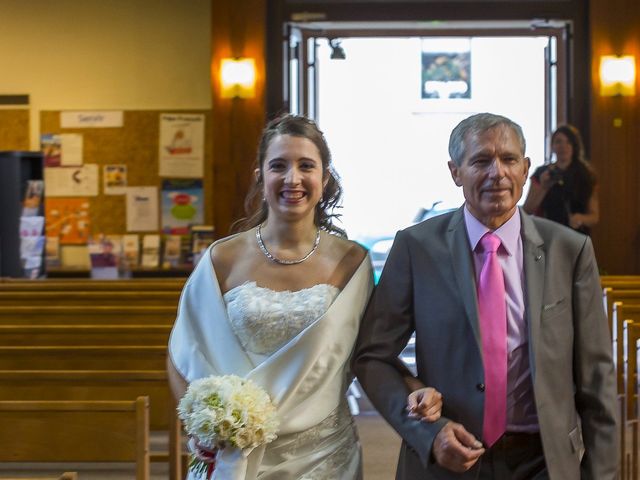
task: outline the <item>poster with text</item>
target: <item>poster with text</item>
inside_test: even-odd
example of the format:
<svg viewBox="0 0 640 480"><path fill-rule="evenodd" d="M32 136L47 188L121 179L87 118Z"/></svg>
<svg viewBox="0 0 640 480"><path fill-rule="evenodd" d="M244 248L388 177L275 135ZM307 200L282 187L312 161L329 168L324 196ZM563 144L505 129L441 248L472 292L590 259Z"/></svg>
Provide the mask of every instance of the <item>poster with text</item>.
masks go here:
<svg viewBox="0 0 640 480"><path fill-rule="evenodd" d="M97 196L99 191L98 184L99 173L97 164L86 164L80 167L68 167L44 168L45 194L46 197L80 197Z"/></svg>
<svg viewBox="0 0 640 480"><path fill-rule="evenodd" d="M59 237L59 245L72 244L86 244L89 236L89 202L87 198L46 198L45 203L46 233L47 237Z"/></svg>
<svg viewBox="0 0 640 480"><path fill-rule="evenodd" d="M162 231L167 234L182 235L189 233L190 226L202 224L204 220L204 198L203 185L201 180L169 180L167 179L162 181L162 191L161 195L162 201Z"/></svg>
<svg viewBox="0 0 640 480"><path fill-rule="evenodd" d="M116 165L104 165L103 180L104 183L103 188L104 194L109 195L123 195L126 193L127 181L127 166L123 164Z"/></svg>
<svg viewBox="0 0 640 480"><path fill-rule="evenodd" d="M202 178L204 173L204 129L205 117L201 114L160 114L159 164L159 175L165 177L192 178Z"/></svg>
<svg viewBox="0 0 640 480"><path fill-rule="evenodd" d="M51 134L43 134L41 137L41 149L43 153L45 167L58 167L61 163L61 140L59 135Z"/></svg>
<svg viewBox="0 0 640 480"><path fill-rule="evenodd" d="M158 189L154 186L144 186L140 187L128 187L126 191L126 223L128 232L143 231L157 231L158 227Z"/></svg>
<svg viewBox="0 0 640 480"><path fill-rule="evenodd" d="M79 166L83 165L83 136L79 134L59 134L61 149L61 166Z"/></svg>

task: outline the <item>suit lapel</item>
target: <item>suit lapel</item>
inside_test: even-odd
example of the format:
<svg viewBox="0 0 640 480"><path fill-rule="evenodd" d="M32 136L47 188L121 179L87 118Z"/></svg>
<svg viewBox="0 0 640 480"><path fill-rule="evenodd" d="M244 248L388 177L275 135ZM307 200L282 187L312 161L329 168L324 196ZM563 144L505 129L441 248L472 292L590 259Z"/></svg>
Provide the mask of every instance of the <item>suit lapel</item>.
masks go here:
<svg viewBox="0 0 640 480"><path fill-rule="evenodd" d="M541 308L543 300L545 267L546 260L543 248L544 243L537 230L532 219L521 210L523 253L523 257L525 280L526 308L526 314L529 331L529 357L532 379L535 380L535 357L540 331Z"/></svg>
<svg viewBox="0 0 640 480"><path fill-rule="evenodd" d="M462 298L467 317L473 332L480 351L482 352L477 309L477 301L475 275L475 270L467 232L464 221L464 206L455 212L451 219L447 233L447 241L457 285Z"/></svg>

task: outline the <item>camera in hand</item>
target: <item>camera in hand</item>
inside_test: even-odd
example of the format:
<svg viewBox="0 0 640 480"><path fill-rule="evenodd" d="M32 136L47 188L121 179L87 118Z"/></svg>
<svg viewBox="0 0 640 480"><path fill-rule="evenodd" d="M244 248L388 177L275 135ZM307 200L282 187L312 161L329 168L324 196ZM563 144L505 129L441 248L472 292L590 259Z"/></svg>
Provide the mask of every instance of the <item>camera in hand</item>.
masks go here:
<svg viewBox="0 0 640 480"><path fill-rule="evenodd" d="M557 167L553 166L548 169L550 182L553 184L563 185L564 183L563 174L562 170Z"/></svg>

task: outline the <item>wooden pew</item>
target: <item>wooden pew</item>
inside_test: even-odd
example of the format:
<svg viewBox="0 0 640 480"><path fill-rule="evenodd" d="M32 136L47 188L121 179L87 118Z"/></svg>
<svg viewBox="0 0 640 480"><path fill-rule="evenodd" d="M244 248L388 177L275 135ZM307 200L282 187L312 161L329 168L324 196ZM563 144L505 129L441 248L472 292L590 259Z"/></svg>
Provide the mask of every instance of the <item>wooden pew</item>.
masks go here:
<svg viewBox="0 0 640 480"><path fill-rule="evenodd" d="M167 345L172 326L168 325L0 325L0 346L62 346L87 345L91 346L122 345Z"/></svg>
<svg viewBox="0 0 640 480"><path fill-rule="evenodd" d="M617 289L609 287L603 289L603 302L607 316L611 318L613 314L613 303L617 301L636 304L640 302L640 289Z"/></svg>
<svg viewBox="0 0 640 480"><path fill-rule="evenodd" d="M601 284L602 288L627 289L640 289L640 276L636 276L631 278L626 279L618 277L601 277Z"/></svg>
<svg viewBox="0 0 640 480"><path fill-rule="evenodd" d="M617 376L618 394L625 394L623 371L624 373L624 359L623 330L624 326L623 321L626 319L640 321L640 305L636 304L630 304L618 301L613 302L612 327L613 353Z"/></svg>
<svg viewBox="0 0 640 480"><path fill-rule="evenodd" d="M638 413L637 390L638 380L637 371L638 367L637 360L637 344L640 339L640 324L630 320L623 320L623 343L624 357L623 361L624 381L624 385L626 400L626 420L638 419Z"/></svg>
<svg viewBox="0 0 640 480"><path fill-rule="evenodd" d="M0 325L13 325L17 324L34 325L51 325L92 324L97 325L128 324L141 325L139 324L172 325L175 320L177 311L177 305L171 306L77 306L69 306L61 304L53 306L8 306L0 308Z"/></svg>
<svg viewBox="0 0 640 480"><path fill-rule="evenodd" d="M77 472L65 472L59 476L53 477L18 477L20 478L12 477L0 477L0 480L78 480L78 476Z"/></svg>
<svg viewBox="0 0 640 480"><path fill-rule="evenodd" d="M9 370L0 370L0 400L123 400L145 396L149 398L150 408L150 430L169 430L171 421L176 418L174 401L169 388L166 370Z"/></svg>
<svg viewBox="0 0 640 480"><path fill-rule="evenodd" d="M0 401L0 462L136 462L136 480L149 480L149 435L148 398L140 397L133 401Z"/></svg>
<svg viewBox="0 0 640 480"><path fill-rule="evenodd" d="M142 305L159 306L177 306L179 299L180 291L137 291L133 290L123 291L83 291L79 290L61 291L3 291L0 287L0 308L7 306L53 306L57 305L82 306L100 305L105 306L138 306Z"/></svg>
<svg viewBox="0 0 640 480"><path fill-rule="evenodd" d="M143 279L102 280L82 279L48 279L34 280L1 278L0 281L0 291L26 291L30 292L37 291L145 291L153 292L168 291L172 292L181 291L187 278L165 278Z"/></svg>
<svg viewBox="0 0 640 480"><path fill-rule="evenodd" d="M624 438L630 442L626 450L629 451L629 461L627 465L627 470L629 473L628 480L635 480L640 478L640 417L632 420L628 420L625 426L628 434L631 438ZM636 343L636 365L640 365L640 339ZM640 392L640 376L636 375L637 382L636 385L636 398L639 398Z"/></svg>
<svg viewBox="0 0 640 480"><path fill-rule="evenodd" d="M143 371L63 370L0 370L0 400L81 400L85 401L98 400L122 400L144 396L149 397L149 423L151 431L169 432L169 451L165 453L155 453L150 455L151 461L170 462L170 479L175 480L181 478L181 464L187 460L182 458L181 427L176 415L176 405L169 387L166 369Z"/></svg>
<svg viewBox="0 0 640 480"><path fill-rule="evenodd" d="M92 370L163 370L166 365L166 345L128 345L124 346L0 346L0 370L71 370L75 369Z"/></svg>
<svg viewBox="0 0 640 480"><path fill-rule="evenodd" d="M631 365L625 364L625 370L627 378L632 375L628 372L633 369L635 364L636 373L635 387L628 389L628 394L618 396L623 399L630 398L634 398L636 403L636 418L628 418L629 408L625 401L620 412L620 465L619 480L638 480L640 473L639 465L640 463L640 433L638 413L637 408L640 389L639 390L637 369L640 364L640 340L635 340L635 346L625 345L628 349L628 357L631 361ZM631 333L631 328L638 329L638 324L633 327L630 325L634 322L625 321L626 340L631 341L633 336L638 336L640 332Z"/></svg>

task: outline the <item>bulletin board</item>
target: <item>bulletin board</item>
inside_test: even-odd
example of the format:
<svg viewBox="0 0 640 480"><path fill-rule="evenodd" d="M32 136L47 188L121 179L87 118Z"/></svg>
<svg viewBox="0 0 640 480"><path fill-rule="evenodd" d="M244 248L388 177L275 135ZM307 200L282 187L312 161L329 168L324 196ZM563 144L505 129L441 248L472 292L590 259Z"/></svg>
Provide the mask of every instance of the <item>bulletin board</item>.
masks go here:
<svg viewBox="0 0 640 480"><path fill-rule="evenodd" d="M13 150L22 151L26 151L30 149L29 138L29 109L0 109L0 151L8 151Z"/></svg>
<svg viewBox="0 0 640 480"><path fill-rule="evenodd" d="M97 164L99 169L99 196L89 197L89 210L90 228L92 235L104 234L119 235L128 233L126 229L126 195L105 195L103 188L103 165L123 164L127 166L127 186L156 186L160 190L163 178L159 176L158 156L160 129L160 116L164 113L199 114L205 116L204 161L204 175L202 179L204 191L204 224L213 225L213 179L211 110L154 110L152 111L124 111L123 127L101 128L60 128L60 111L41 111L40 116L40 130L42 134L76 133L83 135L83 156L84 164Z"/></svg>

